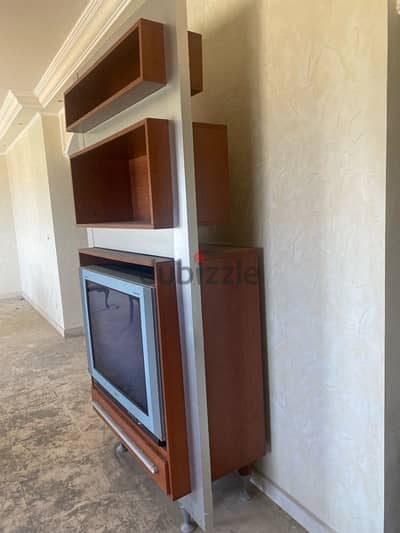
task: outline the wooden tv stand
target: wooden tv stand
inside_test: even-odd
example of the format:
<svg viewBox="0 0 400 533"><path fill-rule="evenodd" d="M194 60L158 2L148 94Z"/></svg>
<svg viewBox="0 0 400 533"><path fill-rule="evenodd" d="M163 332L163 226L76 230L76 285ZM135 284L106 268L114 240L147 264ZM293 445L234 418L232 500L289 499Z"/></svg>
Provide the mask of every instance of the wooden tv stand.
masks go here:
<svg viewBox="0 0 400 533"><path fill-rule="evenodd" d="M199 252L200 261L196 275L201 277L210 446L212 479L215 480L237 470L246 475L250 466L264 455L266 438L264 402L264 380L261 332L260 288L261 279L260 250L252 248L239 248L227 246L204 245ZM165 447L160 447L112 400L94 383L92 389L97 414L108 424L128 450L127 440L135 445L155 468L151 469L133 453L136 460L171 499L178 499L191 492L184 396L182 355L180 349L174 260L170 259L97 248L80 250L80 266L100 265L136 265L153 269L155 279L164 411L167 440Z"/></svg>

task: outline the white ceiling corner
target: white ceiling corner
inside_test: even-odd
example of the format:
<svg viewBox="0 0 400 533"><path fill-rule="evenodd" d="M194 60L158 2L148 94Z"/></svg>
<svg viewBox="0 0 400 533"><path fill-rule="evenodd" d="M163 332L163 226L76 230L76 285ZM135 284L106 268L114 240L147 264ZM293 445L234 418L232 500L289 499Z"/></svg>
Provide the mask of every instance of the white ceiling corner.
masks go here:
<svg viewBox="0 0 400 533"><path fill-rule="evenodd" d="M62 109L63 93L72 81L79 68L89 61L101 40L105 38L112 27L128 6L133 6L143 0L90 0L65 40L53 58L32 93L23 93L10 90L0 108L0 155L5 153L36 113L57 113Z"/></svg>

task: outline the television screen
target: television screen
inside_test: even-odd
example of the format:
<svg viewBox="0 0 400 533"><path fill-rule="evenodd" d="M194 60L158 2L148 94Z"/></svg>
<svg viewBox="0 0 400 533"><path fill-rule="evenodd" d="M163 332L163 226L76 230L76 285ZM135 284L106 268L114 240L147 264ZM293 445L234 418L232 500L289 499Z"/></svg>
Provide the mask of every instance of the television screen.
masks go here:
<svg viewBox="0 0 400 533"><path fill-rule="evenodd" d="M139 298L90 281L86 280L86 288L94 367L98 372L142 411L148 414L144 352L141 326L142 322Z"/></svg>

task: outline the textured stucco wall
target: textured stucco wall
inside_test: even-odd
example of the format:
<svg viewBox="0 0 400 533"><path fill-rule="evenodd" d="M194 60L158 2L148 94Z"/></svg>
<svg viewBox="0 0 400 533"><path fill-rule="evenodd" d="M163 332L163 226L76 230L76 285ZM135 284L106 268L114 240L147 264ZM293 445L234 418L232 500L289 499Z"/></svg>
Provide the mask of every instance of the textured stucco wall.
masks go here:
<svg viewBox="0 0 400 533"><path fill-rule="evenodd" d="M0 298L12 297L19 293L21 289L20 285L19 268L16 247L16 240L14 223L6 160L5 156L0 156Z"/></svg>
<svg viewBox="0 0 400 533"><path fill-rule="evenodd" d="M82 326L81 298L79 276L79 260L77 250L87 246L87 233L85 229L76 227L72 182L69 159L63 152L61 133L64 126L63 117L60 122L59 116L43 116L42 120L51 200L51 204L54 226L56 247L58 262L64 321L64 328L69 332Z"/></svg>
<svg viewBox="0 0 400 533"><path fill-rule="evenodd" d="M7 154L7 161L13 205L22 290L32 303L61 330L65 327L62 307L53 221L42 124L42 118L38 115Z"/></svg>
<svg viewBox="0 0 400 533"><path fill-rule="evenodd" d="M76 334L82 326L81 304L80 299L77 249L87 245L86 230L76 228L73 204L72 185L68 158L63 155L61 129L58 117L38 115L8 152L7 161L11 187L16 229L17 245L21 274L22 293L64 334Z"/></svg>
<svg viewBox="0 0 400 533"><path fill-rule="evenodd" d="M339 532L376 533L383 530L384 394L384 338L386 115L387 3L380 0L339 0L335 2L308 0L188 0L190 28L204 35L205 93L194 98L194 119L226 122L229 126L234 228L218 234L218 238L264 247L270 408L272 448L258 467L269 480L331 528Z"/></svg>

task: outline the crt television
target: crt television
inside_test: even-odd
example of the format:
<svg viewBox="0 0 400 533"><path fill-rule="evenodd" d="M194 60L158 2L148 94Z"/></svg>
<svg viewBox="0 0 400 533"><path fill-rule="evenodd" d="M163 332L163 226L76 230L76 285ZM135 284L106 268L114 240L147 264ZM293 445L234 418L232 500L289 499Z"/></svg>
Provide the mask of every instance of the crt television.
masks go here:
<svg viewBox="0 0 400 533"><path fill-rule="evenodd" d="M93 379L142 426L161 442L165 442L157 329L157 323L154 279L125 270L99 266L81 268L81 283L85 329L89 370Z"/></svg>

